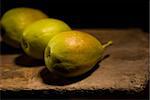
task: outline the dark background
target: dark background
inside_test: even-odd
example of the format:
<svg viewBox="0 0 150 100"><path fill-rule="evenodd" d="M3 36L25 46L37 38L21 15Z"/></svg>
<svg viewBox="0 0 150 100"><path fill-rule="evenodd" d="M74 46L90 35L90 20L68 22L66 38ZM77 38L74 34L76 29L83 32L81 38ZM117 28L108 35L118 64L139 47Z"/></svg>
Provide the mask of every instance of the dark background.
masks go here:
<svg viewBox="0 0 150 100"><path fill-rule="evenodd" d="M147 0L122 0L118 1L112 0L113 1L103 0L88 0L90 1L84 0L0 0L0 13L1 17L8 10L12 8L19 7L30 7L40 9L51 17L61 19L68 23L71 27L76 28L140 28L147 32L149 32L149 1ZM24 97L33 96L33 98L37 96L37 97L41 97L38 93L34 95L32 94L23 95L23 93L25 92L20 92L17 94L10 92L11 93L7 92L1 94L5 97L8 96L8 98L14 97L20 95L20 99L22 96ZM141 96L142 95L137 96L133 95L134 99L136 98L134 97L141 98L148 98L148 87L147 85L146 92ZM117 91L115 96L117 95L120 96L121 97L131 98L131 100L132 100L132 96L130 97L126 97L126 95L122 94L123 95L118 95ZM4 51L9 48L5 47L1 49ZM105 98L109 98L109 96L113 98L110 94ZM41 98L43 98L42 95ZM60 96L55 96L58 97Z"/></svg>
<svg viewBox="0 0 150 100"><path fill-rule="evenodd" d="M1 0L1 15L2 15L8 10L15 7L31 7L35 8L40 9L51 17L52 17L64 20L67 23L72 27L75 28L132 28L137 27L141 28L145 31L149 32L149 1L147 0L122 0L118 1L112 0L113 1L103 0L88 0L90 1L84 0Z"/></svg>

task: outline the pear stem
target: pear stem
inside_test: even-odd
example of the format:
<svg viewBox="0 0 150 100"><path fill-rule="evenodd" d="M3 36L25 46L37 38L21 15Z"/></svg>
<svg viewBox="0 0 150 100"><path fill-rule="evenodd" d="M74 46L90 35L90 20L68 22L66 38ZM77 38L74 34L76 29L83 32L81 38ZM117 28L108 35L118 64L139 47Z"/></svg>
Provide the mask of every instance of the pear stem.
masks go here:
<svg viewBox="0 0 150 100"><path fill-rule="evenodd" d="M108 46L112 45L113 42L112 41L108 41L107 43L103 45L103 48L107 48Z"/></svg>

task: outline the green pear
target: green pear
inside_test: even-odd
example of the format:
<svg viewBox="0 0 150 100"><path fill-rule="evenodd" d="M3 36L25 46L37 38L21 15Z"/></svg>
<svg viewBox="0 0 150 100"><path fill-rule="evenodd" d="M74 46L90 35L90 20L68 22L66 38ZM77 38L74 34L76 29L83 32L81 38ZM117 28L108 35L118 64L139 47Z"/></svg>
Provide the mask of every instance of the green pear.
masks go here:
<svg viewBox="0 0 150 100"><path fill-rule="evenodd" d="M48 19L43 19L36 22L27 27L24 32L22 36L22 38L21 45L25 53L30 56L37 59L44 59L44 51L50 39L57 34L59 34L61 32L68 31L72 29L64 22L60 20L51 18L46 18Z"/></svg>
<svg viewBox="0 0 150 100"><path fill-rule="evenodd" d="M14 47L19 48L20 46L21 37L24 30L27 26L36 21L42 19L47 18L48 16L39 10L37 9L30 8L26 8L20 7L22 8L14 8L9 10L2 16L1 23L2 26L5 31L5 33L3 37L4 42L5 42L10 45Z"/></svg>
<svg viewBox="0 0 150 100"><path fill-rule="evenodd" d="M45 57L45 63L48 69L53 72L57 73L59 75L66 77L74 77L79 76L87 72L94 67L99 60L100 60L105 49L107 47L111 44L112 44L112 40L107 43L103 45L97 39L91 35L88 34L88 33L77 31L66 31L68 32L63 32L53 37L49 42L45 50L44 59Z"/></svg>

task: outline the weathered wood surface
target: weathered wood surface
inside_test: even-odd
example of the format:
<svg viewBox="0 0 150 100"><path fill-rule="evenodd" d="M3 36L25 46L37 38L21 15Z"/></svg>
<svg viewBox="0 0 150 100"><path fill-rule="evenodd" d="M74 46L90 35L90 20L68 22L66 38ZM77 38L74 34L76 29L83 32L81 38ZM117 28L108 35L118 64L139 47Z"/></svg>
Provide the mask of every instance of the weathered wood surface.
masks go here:
<svg viewBox="0 0 150 100"><path fill-rule="evenodd" d="M10 90L14 91L19 90L35 90L58 91L69 91L71 94L71 91L81 91L83 92L89 90L94 91L99 90L101 91L106 90L111 91L115 90L124 91L129 91L138 92L143 91L146 86L148 82L149 70L148 71L149 66L148 57L148 34L143 32L139 29L91 29L87 30L86 28L81 30L90 33L96 37L103 43L108 42L106 41L111 40L114 42L112 46L107 49L104 54L105 58L95 66L93 70L86 74L80 77L71 79L66 79L60 78L49 72L45 67L43 62L36 61L31 58L26 56L22 53L16 54L12 52L11 54L7 54L7 50L4 54L4 51L1 52L0 61L0 89L4 91L6 90ZM4 48L2 44L1 48Z"/></svg>

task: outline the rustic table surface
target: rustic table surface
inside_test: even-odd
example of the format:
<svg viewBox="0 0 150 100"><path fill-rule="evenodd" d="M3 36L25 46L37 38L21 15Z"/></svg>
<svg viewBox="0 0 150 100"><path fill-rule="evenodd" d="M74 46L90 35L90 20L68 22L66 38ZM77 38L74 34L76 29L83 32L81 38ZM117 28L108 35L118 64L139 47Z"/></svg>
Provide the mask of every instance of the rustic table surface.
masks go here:
<svg viewBox="0 0 150 100"><path fill-rule="evenodd" d="M12 93L22 91L29 94L32 93L46 94L51 95L55 94L62 95L85 95L90 94L97 95L101 95L115 92L116 91L121 91L115 93L122 93L120 92L131 94L141 93L146 87L148 83L149 79L149 75L148 50L149 52L148 45L148 33L144 33L139 29L82 29L81 31L89 32L103 43L105 43L109 40L113 40L113 45L106 50L104 54L104 59L97 64L92 70L85 74L79 77L68 79L58 77L52 73L47 70L44 64L44 62L35 60L27 56L20 52L18 53L13 49L12 51L8 50L10 48L6 47L1 41L1 47L2 49L0 57L0 90L4 92L4 94L10 92Z"/></svg>

